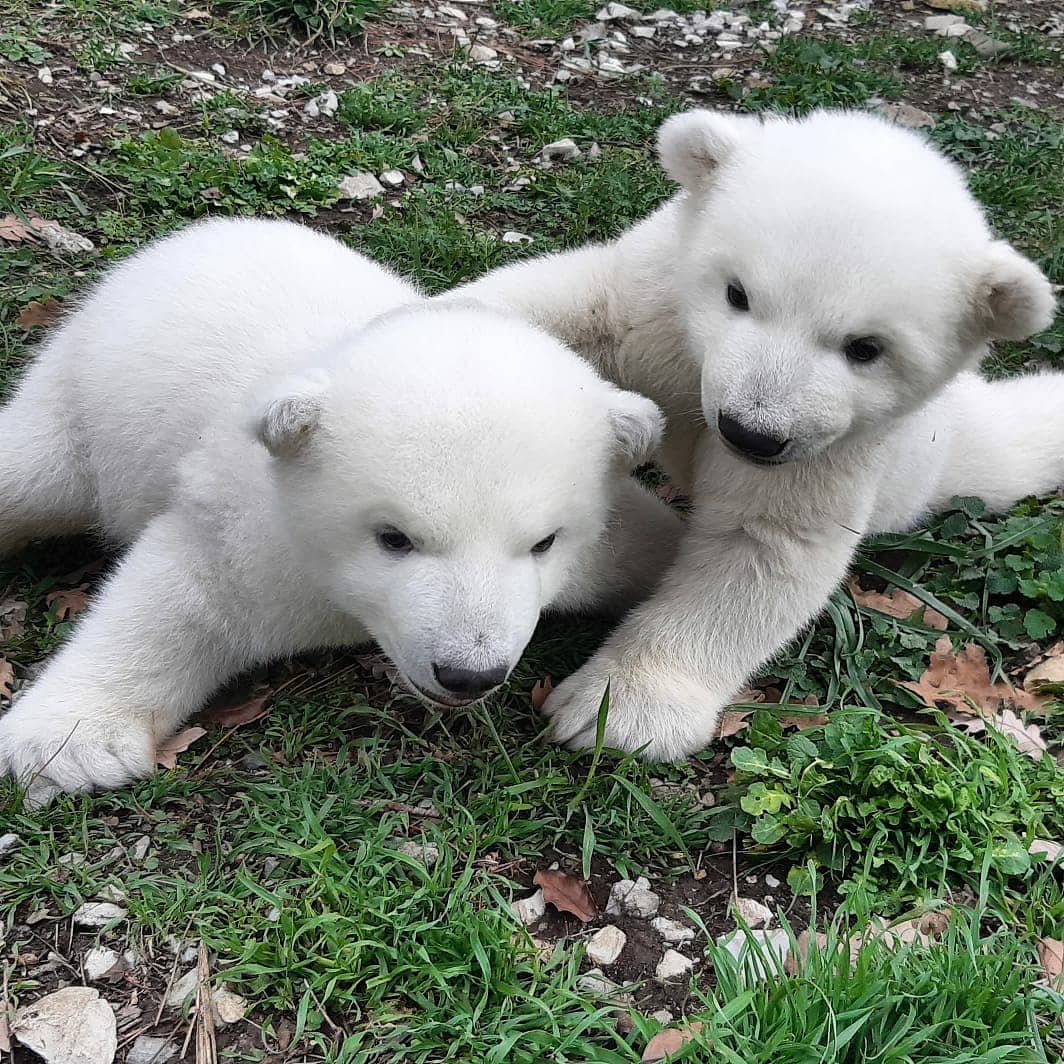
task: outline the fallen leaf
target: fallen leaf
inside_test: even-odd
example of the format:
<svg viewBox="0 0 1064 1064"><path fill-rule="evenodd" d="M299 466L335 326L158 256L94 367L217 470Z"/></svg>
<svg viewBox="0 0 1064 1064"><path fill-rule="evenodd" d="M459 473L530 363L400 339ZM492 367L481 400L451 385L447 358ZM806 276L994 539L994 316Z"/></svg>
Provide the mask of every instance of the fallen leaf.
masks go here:
<svg viewBox="0 0 1064 1064"><path fill-rule="evenodd" d="M533 708L538 712L542 710L543 706L553 689L552 681L550 676L546 676L542 680L538 681L534 684L530 695Z"/></svg>
<svg viewBox="0 0 1064 1064"><path fill-rule="evenodd" d="M1048 982L1056 989L1064 991L1064 941L1058 939L1040 938L1038 945L1038 951L1039 959Z"/></svg>
<svg viewBox="0 0 1064 1064"><path fill-rule="evenodd" d="M1059 643L1052 647L1043 660L1028 672L1023 682L1024 690L1037 692L1044 686L1064 686L1064 643Z"/></svg>
<svg viewBox="0 0 1064 1064"><path fill-rule="evenodd" d="M666 1028L654 1035L648 1043L641 1058L642 1063L664 1061L667 1057L678 1052L686 1044L696 1037L703 1030L703 1024L697 1021L693 1021L685 1027L674 1027Z"/></svg>
<svg viewBox="0 0 1064 1064"><path fill-rule="evenodd" d="M852 577L848 584L852 596L857 603L884 614L900 619L908 619L923 609L923 623L928 627L943 631L948 628L948 621L942 614L927 606L913 595L898 588L891 588L887 594L866 590L861 587L857 577Z"/></svg>
<svg viewBox="0 0 1064 1064"><path fill-rule="evenodd" d="M32 227L14 214L7 214L0 221L0 238L11 242L36 241L37 237Z"/></svg>
<svg viewBox="0 0 1064 1064"><path fill-rule="evenodd" d="M86 609L89 604L88 585L81 585L80 587L53 591L46 596L46 602L50 607L54 605L57 619L61 621L71 618Z"/></svg>
<svg viewBox="0 0 1064 1064"><path fill-rule="evenodd" d="M270 691L258 697L238 703L224 703L213 705L199 715L202 720L228 728L235 728L262 718L268 714L270 705L275 693Z"/></svg>
<svg viewBox="0 0 1064 1064"><path fill-rule="evenodd" d="M25 601L11 598L0 602L0 641L10 641L21 635L25 631L24 621L27 613L28 605Z"/></svg>
<svg viewBox="0 0 1064 1064"><path fill-rule="evenodd" d="M748 727L749 723L748 719L754 711L750 710L744 711L737 711L727 710L721 715L718 736L722 738L733 736Z"/></svg>
<svg viewBox="0 0 1064 1064"><path fill-rule="evenodd" d="M987 726L994 728L1012 740L1020 751L1035 761L1040 761L1043 754L1047 749L1046 741L1042 738L1040 728L1033 724L1026 724L1009 708L1000 713L986 718Z"/></svg>
<svg viewBox="0 0 1064 1064"><path fill-rule="evenodd" d="M12 685L14 678L14 669L12 663L5 658L4 656L0 655L0 696L10 699L12 694Z"/></svg>
<svg viewBox="0 0 1064 1064"><path fill-rule="evenodd" d="M177 755L185 751L193 744L206 734L206 730L197 726L193 726L178 733L157 746L155 754L156 764L164 768L171 769L176 768Z"/></svg>
<svg viewBox="0 0 1064 1064"><path fill-rule="evenodd" d="M560 911L571 913L584 923L588 922L598 914L598 909L586 880L569 875L559 870L545 869L537 872L533 879L533 884L542 888L545 902L552 905Z"/></svg>
<svg viewBox="0 0 1064 1064"><path fill-rule="evenodd" d="M1054 841L1035 839L1030 843L1028 851L1031 855L1045 855L1050 862L1056 861L1064 851L1064 846Z"/></svg>
<svg viewBox="0 0 1064 1064"><path fill-rule="evenodd" d="M778 718L780 725L784 728L793 727L799 730L822 726L829 723L829 717L823 714L809 714L782 717ZM819 703L814 695L807 695L802 704L811 708L819 708Z"/></svg>
<svg viewBox="0 0 1064 1064"><path fill-rule="evenodd" d="M0 238L14 243L21 242L44 242L50 250L62 252L87 252L95 249L91 241L58 222L45 219L33 211L28 211L24 219L9 213L0 220Z"/></svg>
<svg viewBox="0 0 1064 1064"><path fill-rule="evenodd" d="M70 986L51 993L18 1010L11 1031L17 1041L42 1057L50 1064L111 1064L117 1051L117 1028L115 1014L108 1002L100 997L98 989L80 986Z"/></svg>
<svg viewBox="0 0 1064 1064"><path fill-rule="evenodd" d="M1016 688L1005 682L991 682L984 649L971 642L958 651L954 651L949 636L943 636L938 641L930 657L929 666L917 681L908 681L900 684L919 696L930 706L949 705L961 713L972 715L996 713L1005 702L1020 708L1032 710L1042 708L1047 700L1042 696Z"/></svg>
<svg viewBox="0 0 1064 1064"><path fill-rule="evenodd" d="M53 297L47 297L43 302L34 300L25 306L17 317L16 322L20 328L27 331L35 327L45 327L55 324L62 315L62 303Z"/></svg>

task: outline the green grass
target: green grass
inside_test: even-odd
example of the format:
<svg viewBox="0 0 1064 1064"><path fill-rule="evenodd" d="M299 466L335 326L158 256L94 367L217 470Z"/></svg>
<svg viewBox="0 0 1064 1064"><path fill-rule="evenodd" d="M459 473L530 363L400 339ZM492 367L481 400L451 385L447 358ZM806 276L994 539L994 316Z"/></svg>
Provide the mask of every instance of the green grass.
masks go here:
<svg viewBox="0 0 1064 1064"><path fill-rule="evenodd" d="M645 873L676 886L734 844L739 875L782 860L823 909L842 901L832 935L859 929L868 915L961 898L968 903L941 945L893 952L867 946L854 971L830 948L805 971L754 988L715 950L686 1005L707 1026L683 1059L735 1061L1045 1061L1062 1047L1062 1030L1048 1028L1060 1000L1032 987L1035 938L1064 935L1064 900L1057 871L1026 855L1031 836L1062 839L1063 775L1051 758L1036 764L993 735L970 738L947 730L897 685L921 674L939 632L860 607L843 591L805 637L770 666L788 701L814 694L831 715L829 726L786 734L767 710L736 738L678 766L648 766L604 754L597 766L545 745L526 693L541 675L564 676L595 650L605 627L578 621L543 623L508 691L468 716L437 715L373 680L338 653L311 662L315 675L210 753L217 731L182 757L179 769L115 794L63 800L44 812L27 813L9 784L0 785L0 820L24 842L0 862L0 917L47 907L60 922L108 881L129 893L129 937L150 951L191 925L217 954L225 979L250 998L268 1033L289 1022L307 1059L335 1061L637 1061L656 1024L638 1013L632 1033L619 1033L614 1007L576 989L580 949L571 941L545 962L509 915L506 901L525 892L533 870L556 858L615 877ZM174 128L117 137L97 157L61 158L26 126L0 133L0 208L55 217L93 239L100 254L61 259L27 245L0 246L0 390L31 351L13 318L30 299L70 298L108 264L148 240L207 213L300 216L440 290L516 257L615 235L671 193L650 150L658 123L683 104L656 81L634 81L628 100L572 101L562 90L528 89L500 74L435 64L380 70L372 81L345 88L329 134L270 138L265 104L230 90L188 111ZM952 634L983 643L993 664L1009 670L1064 633L1064 504L1058 499L1024 503L1007 516L989 518L969 499L918 532L867 543L857 561L866 581L892 580L953 617ZM1008 106L977 117L941 113L933 138L967 170L996 227L1063 282L1061 124L1053 114ZM745 111L865 104L872 96L910 99L912 79L938 72L939 39L879 34L849 45L828 36L790 38L761 63L769 85L732 94ZM112 45L139 25L170 26L179 5L70 0L50 9L0 3L0 51L31 75L64 33L77 60L120 84L117 100L142 107L154 96L180 100L179 75L147 55L118 63ZM27 630L2 648L23 674L71 632L47 607L47 594L97 551L85 541L0 561L0 596L27 602ZM237 0L213 7L210 31L224 41L249 31L341 38L379 6ZM409 193L371 220L367 209L341 214L336 185L347 172L393 167L416 175ZM560 34L599 6L567 0L500 1L492 9L535 33ZM1032 362L1061 364L1060 326L1039 338L998 350L997 372ZM530 163L543 144L566 135L602 156L542 172ZM433 842L442 856L431 871L395 851L405 838ZM30 1001L41 988L19 967L8 973L11 998ZM1053 66L1056 54L1021 33L1024 61ZM224 149L218 137L233 128L256 147L245 155ZM1063 732L1058 706L1041 722L1056 751ZM394 810L425 799L444 815L427 819ZM977 77L984 61L962 47L962 76ZM41 951L41 941L20 929L10 949ZM509 228L534 236L530 249L500 242ZM133 840L148 834L152 847L141 862L128 856ZM58 862L70 852L87 858L80 867Z"/></svg>

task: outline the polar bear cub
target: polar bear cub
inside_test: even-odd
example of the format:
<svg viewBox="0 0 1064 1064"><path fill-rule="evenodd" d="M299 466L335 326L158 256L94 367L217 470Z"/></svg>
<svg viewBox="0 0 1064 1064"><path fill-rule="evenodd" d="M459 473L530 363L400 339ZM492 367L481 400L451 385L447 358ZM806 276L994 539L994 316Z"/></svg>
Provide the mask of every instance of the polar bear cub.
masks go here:
<svg viewBox="0 0 1064 1064"><path fill-rule="evenodd" d="M459 293L517 311L571 344L612 380L656 399L670 422L661 458L676 481L694 490L694 513L676 564L649 601L632 612L595 657L554 691L546 704L557 738L579 748L594 742L596 714L607 683L611 692L606 738L611 745L665 759L691 753L713 738L721 710L752 674L821 610L842 578L863 534L908 528L955 495L979 495L997 509L1064 481L1064 373L1045 373L992 383L974 373L992 338L1021 339L1049 325L1055 308L1051 287L1039 269L1007 243L994 237L961 172L921 137L865 113L820 112L796 121L696 111L670 118L659 134L662 165L681 187L678 195L615 242L532 260L490 274Z"/></svg>
<svg viewBox="0 0 1064 1064"><path fill-rule="evenodd" d="M462 706L504 682L545 607L622 609L644 595L671 557L681 528L678 519L627 474L656 447L663 423L653 402L611 385L552 337L517 320L467 304L444 306L425 302L410 285L330 239L288 223L231 221L201 224L149 248L114 270L43 349L0 417L0 551L9 552L28 538L92 528L131 547L70 639L0 721L0 769L32 783L36 795L116 786L152 772L155 748L225 680L253 663L325 645L378 641L409 688L435 704ZM619 537L619 514L634 539Z"/></svg>

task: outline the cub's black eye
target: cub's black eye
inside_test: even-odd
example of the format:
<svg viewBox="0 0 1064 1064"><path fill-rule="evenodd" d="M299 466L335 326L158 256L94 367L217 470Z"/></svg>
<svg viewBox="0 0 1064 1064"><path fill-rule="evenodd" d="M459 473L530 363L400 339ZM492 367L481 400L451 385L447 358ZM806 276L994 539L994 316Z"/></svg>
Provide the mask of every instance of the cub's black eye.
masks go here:
<svg viewBox="0 0 1064 1064"><path fill-rule="evenodd" d="M742 285L737 282L732 282L727 286L726 293L726 297L730 306L739 311L749 311L749 301L746 293Z"/></svg>
<svg viewBox="0 0 1064 1064"><path fill-rule="evenodd" d="M555 542L557 533L552 533L535 544L531 549L531 553L535 555L542 555L549 551Z"/></svg>
<svg viewBox="0 0 1064 1064"><path fill-rule="evenodd" d="M847 342L844 347L844 352L847 358L854 362L866 363L876 360L882 353L883 345L876 337L858 337Z"/></svg>
<svg viewBox="0 0 1064 1064"><path fill-rule="evenodd" d="M410 539L402 532L393 528L385 528L377 532L376 537L378 545L387 552L395 554L406 554L412 552L414 548Z"/></svg>

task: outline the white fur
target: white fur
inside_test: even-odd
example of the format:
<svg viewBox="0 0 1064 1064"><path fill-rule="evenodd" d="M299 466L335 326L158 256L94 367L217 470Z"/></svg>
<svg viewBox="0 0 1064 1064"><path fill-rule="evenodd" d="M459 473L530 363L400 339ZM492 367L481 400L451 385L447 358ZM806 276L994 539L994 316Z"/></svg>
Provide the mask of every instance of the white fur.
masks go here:
<svg viewBox="0 0 1064 1064"><path fill-rule="evenodd" d="M468 304L444 306L426 302L411 286L330 239L284 222L210 222L154 245L113 271L41 352L0 418L0 551L10 551L28 537L95 527L114 542L133 544L68 643L0 722L0 770L33 782L37 794L115 786L151 772L156 743L176 729L228 677L255 662L320 646L377 640L407 683L432 701L454 704L434 676L434 665L479 670L514 666L544 607L621 609L648 593L656 577L641 545L655 542L658 574L666 568L679 538L680 521L627 475L659 442L662 415L651 401L608 383L556 340L518 320ZM398 555L381 547L378 531L403 530L417 549ZM635 552L617 535L617 510L636 515ZM533 556L532 545L557 531L553 548Z"/></svg>
<svg viewBox="0 0 1064 1064"><path fill-rule="evenodd" d="M670 422L661 459L679 485L694 489L695 512L678 561L652 599L632 613L594 658L554 692L547 704L558 738L579 747L593 742L595 717L607 681L611 691L607 740L615 746L667 760L698 749L714 736L721 709L749 676L817 614L844 574L862 534L910 527L954 495L980 495L995 509L1064 481L1064 375L1053 372L990 384L974 372L992 337L1023 337L1049 325L1055 307L1050 286L1037 267L992 235L960 172L919 136L862 113L818 113L801 120L743 118L698 111L670 118L661 131L662 162L684 190L615 243L533 260L491 274L459 291L516 310L574 346L610 378L656 399ZM719 410L787 444L778 464L762 467L732 453L715 429ZM886 351L876 362L852 364L842 350L849 338L881 337ZM749 313L730 307L724 292L736 280L747 290Z"/></svg>

